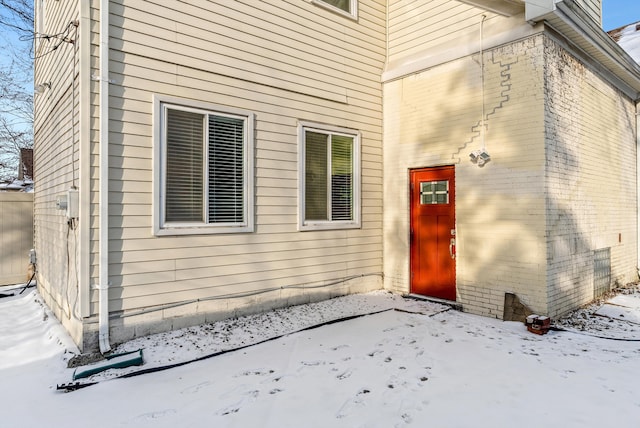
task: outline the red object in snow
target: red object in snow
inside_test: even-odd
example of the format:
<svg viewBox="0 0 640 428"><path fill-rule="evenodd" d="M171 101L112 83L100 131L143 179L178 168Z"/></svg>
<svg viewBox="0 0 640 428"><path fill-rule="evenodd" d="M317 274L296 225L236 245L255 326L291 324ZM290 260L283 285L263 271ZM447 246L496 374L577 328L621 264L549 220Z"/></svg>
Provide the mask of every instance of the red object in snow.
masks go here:
<svg viewBox="0 0 640 428"><path fill-rule="evenodd" d="M549 331L551 324L551 320L549 317L532 314L526 318L525 324L528 330L533 333L541 335L545 334Z"/></svg>

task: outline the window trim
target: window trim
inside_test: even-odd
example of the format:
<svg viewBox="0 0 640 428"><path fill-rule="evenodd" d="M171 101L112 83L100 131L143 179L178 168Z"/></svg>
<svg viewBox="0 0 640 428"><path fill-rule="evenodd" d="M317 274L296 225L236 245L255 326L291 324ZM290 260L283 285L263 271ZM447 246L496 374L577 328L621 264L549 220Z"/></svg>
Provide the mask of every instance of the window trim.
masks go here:
<svg viewBox="0 0 640 428"><path fill-rule="evenodd" d="M312 4L317 5L338 14L351 19L356 20L358 19L358 0L350 0L350 6L351 12L347 12L341 9L330 4L323 0L311 0Z"/></svg>
<svg viewBox="0 0 640 428"><path fill-rule="evenodd" d="M255 114L246 110L231 108L210 103L154 94L153 101L153 235L158 236L208 234L237 233L253 232L255 224L254 213L254 180ZM182 110L206 114L243 118L245 125L244 155L243 157L244 169L243 173L245 190L243 199L244 219L243 223L221 223L223 224L165 222L166 156L166 109L171 107Z"/></svg>
<svg viewBox="0 0 640 428"><path fill-rule="evenodd" d="M298 124L298 231L349 229L354 229L361 228L361 137L360 131L342 127L312 122L300 121ZM305 131L316 132L326 134L335 134L347 136L353 138L353 151L352 155L353 169L353 177L352 181L353 185L353 220L315 220L305 221L305 151L306 147L305 140ZM328 194L328 200L332 196Z"/></svg>

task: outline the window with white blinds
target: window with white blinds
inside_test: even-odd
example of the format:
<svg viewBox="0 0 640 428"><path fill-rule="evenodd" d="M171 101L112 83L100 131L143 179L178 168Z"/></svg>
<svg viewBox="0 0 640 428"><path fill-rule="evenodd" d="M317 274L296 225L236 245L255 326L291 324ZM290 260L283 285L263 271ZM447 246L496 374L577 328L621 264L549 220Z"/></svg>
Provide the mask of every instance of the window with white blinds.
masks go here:
<svg viewBox="0 0 640 428"><path fill-rule="evenodd" d="M167 108L166 173L165 222L203 222L204 203L203 199L204 185L204 157L203 148L204 122L205 116L202 114Z"/></svg>
<svg viewBox="0 0 640 428"><path fill-rule="evenodd" d="M208 223L241 223L245 221L244 204L244 160L245 119L210 115L208 123L209 142L208 147Z"/></svg>
<svg viewBox="0 0 640 428"><path fill-rule="evenodd" d="M252 160L251 156L253 145L251 140L253 115L202 109L208 105L187 106L160 102L157 113L161 116L159 143L160 149L156 152L161 161L156 165L161 170L158 176L161 185L156 189L160 200L155 229L157 234L207 233L226 233L238 231L251 231L253 226L252 210Z"/></svg>
<svg viewBox="0 0 640 428"><path fill-rule="evenodd" d="M359 134L353 131L335 127L322 127L312 124L301 124L299 130L300 136L301 156L300 163L301 167L300 222L300 230L347 228L359 227L360 222L359 217L360 208L359 203Z"/></svg>

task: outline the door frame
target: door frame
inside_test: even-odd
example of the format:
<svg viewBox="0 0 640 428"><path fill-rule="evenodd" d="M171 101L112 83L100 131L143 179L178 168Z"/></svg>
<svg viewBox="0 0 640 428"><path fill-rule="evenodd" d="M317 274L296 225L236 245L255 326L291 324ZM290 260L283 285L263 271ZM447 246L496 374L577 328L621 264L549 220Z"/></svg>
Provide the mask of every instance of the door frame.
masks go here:
<svg viewBox="0 0 640 428"><path fill-rule="evenodd" d="M458 237L457 236L457 218L456 195L456 171L455 164L445 164L441 165L408 168L408 187L407 185L409 211L408 212L409 258L408 268L409 267L408 277L409 281L408 287L409 293L434 299L439 299L449 301L457 301L458 290L457 289L457 269L458 265L457 261L458 255L456 250ZM452 202L453 228L454 233L452 237L455 241L454 248L454 252L455 256L453 270L453 277L454 299L450 300L414 291L414 281L412 275L414 271L414 242L413 244L414 209L413 205L414 201L412 186L414 173L435 171L439 170L446 171L451 171L452 180L451 193Z"/></svg>

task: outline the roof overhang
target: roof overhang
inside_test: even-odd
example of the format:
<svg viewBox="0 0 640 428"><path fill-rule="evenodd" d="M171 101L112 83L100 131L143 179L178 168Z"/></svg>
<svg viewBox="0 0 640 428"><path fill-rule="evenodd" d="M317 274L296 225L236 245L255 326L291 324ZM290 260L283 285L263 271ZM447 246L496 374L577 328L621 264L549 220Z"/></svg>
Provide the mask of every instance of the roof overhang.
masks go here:
<svg viewBox="0 0 640 428"><path fill-rule="evenodd" d="M574 52L598 71L608 80L636 102L640 100L640 66L601 28L572 0L525 0L525 19L532 24L543 22L548 27L564 39Z"/></svg>
<svg viewBox="0 0 640 428"><path fill-rule="evenodd" d="M525 9L525 0L458 0L458 1L472 5L504 16L513 16L523 12Z"/></svg>

